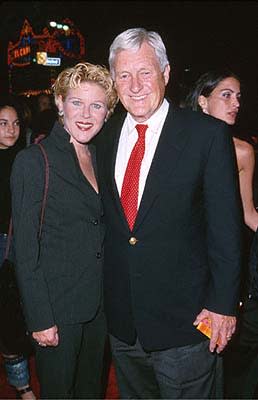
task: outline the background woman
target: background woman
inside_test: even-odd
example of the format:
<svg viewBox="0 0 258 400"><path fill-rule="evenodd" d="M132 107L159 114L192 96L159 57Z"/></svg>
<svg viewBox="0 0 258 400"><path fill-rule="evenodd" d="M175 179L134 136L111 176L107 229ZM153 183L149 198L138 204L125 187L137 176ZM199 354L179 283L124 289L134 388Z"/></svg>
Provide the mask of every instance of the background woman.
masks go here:
<svg viewBox="0 0 258 400"><path fill-rule="evenodd" d="M246 387L244 383L248 376L248 372L251 364L257 356L258 336L258 302L246 297L249 283L244 270L242 283L243 289L241 295L244 304L238 320L238 335L226 351L224 357L225 394L227 398L249 398L250 388L251 379ZM201 111L216 118L220 119L230 125L234 125L239 111L241 94L240 91L240 82L237 76L229 71L226 70L222 71L210 71L201 75L188 95L186 99L185 105L197 111ZM255 208L253 197L253 180L255 164L255 155L253 146L245 141L233 136L233 140L235 148L239 177L240 191L243 209L245 223L253 232L257 232L258 222L258 214ZM250 237L246 231L246 240L244 266L246 270L248 268L250 245ZM220 359L217 370L218 374L222 374L222 361ZM218 388L220 397L223 396L222 389ZM248 347L242 347L241 343L245 343L248 342ZM257 369L254 375L257 376ZM253 384L255 386L257 378Z"/></svg>
<svg viewBox="0 0 258 400"><path fill-rule="evenodd" d="M185 105L192 108L194 110L198 110L224 121L229 125L234 125L239 111L241 94L240 91L240 82L236 75L229 71L209 71L201 76L197 81L192 90L187 97ZM253 200L253 178L255 162L255 156L253 146L247 142L236 137L232 137L235 146L240 185L240 190L243 207L245 223L252 231L256 231L258 224L258 214L255 208Z"/></svg>
<svg viewBox="0 0 258 400"><path fill-rule="evenodd" d="M37 372L41 388L41 398L100 398L102 393L101 380L106 329L102 306L102 272L104 227L102 221L103 211L98 189L94 147L91 142L113 110L117 101L116 93L110 76L106 68L88 63L81 63L60 73L53 87L55 99L61 122L56 122L50 134L41 141L49 159L49 186L40 244L38 239L39 221L44 187L45 165L41 152L37 145L31 145L21 152L15 160L11 179L15 248L17 263L17 270L27 323L35 342Z"/></svg>
<svg viewBox="0 0 258 400"><path fill-rule="evenodd" d="M25 144L25 139L21 133L21 111L16 100L12 98L1 98L0 101L0 267L3 263L7 241L7 236L11 213L11 202L10 183L9 185L12 164L17 153ZM9 349L8 354L2 354L9 384L15 387L17 391L17 395L24 399L36 399L29 384L29 379L28 360L26 356L21 354L11 354L13 349ZM6 351L1 344L0 340L0 350Z"/></svg>

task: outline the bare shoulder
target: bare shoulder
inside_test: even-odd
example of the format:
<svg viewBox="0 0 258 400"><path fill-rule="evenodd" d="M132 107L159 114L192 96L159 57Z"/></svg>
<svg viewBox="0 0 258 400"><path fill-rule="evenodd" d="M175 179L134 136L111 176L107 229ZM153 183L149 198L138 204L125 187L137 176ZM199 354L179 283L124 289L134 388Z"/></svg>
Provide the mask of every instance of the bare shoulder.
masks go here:
<svg viewBox="0 0 258 400"><path fill-rule="evenodd" d="M236 152L236 156L237 160L239 174L242 171L252 171L254 168L255 157L254 153L254 149L252 145L244 140L239 139L234 137L233 140Z"/></svg>
<svg viewBox="0 0 258 400"><path fill-rule="evenodd" d="M246 141L234 137L233 140L235 146L237 157L238 158L245 159L250 157L254 155L254 149L252 145Z"/></svg>

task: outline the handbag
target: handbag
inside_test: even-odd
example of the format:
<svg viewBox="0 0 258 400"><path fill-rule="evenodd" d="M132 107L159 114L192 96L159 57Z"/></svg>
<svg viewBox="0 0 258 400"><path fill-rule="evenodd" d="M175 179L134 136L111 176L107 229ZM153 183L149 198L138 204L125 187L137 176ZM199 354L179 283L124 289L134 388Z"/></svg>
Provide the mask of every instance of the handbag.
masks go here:
<svg viewBox="0 0 258 400"><path fill-rule="evenodd" d="M0 270L0 319L1 323L0 330L0 350L3 354L28 355L32 353L33 349L30 335L27 329L22 307L22 303L15 272L15 266L9 258L9 254L12 232L12 220L11 218L9 226L7 242L4 260ZM46 202L49 180L49 165L47 155L41 143L37 143L44 157L45 163L45 182L41 213L40 223L38 237L40 241Z"/></svg>

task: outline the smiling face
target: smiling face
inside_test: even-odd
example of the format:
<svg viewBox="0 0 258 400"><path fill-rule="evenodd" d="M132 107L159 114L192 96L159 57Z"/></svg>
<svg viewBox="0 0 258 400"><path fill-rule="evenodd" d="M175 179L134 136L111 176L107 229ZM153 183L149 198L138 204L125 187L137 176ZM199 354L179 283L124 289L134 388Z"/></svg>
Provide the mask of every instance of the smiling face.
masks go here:
<svg viewBox="0 0 258 400"><path fill-rule="evenodd" d="M239 110L240 104L240 84L238 80L233 77L228 77L220 82L208 97L201 95L199 98L199 104L203 111L204 112L214 117L222 120L230 125L234 124Z"/></svg>
<svg viewBox="0 0 258 400"><path fill-rule="evenodd" d="M7 106L0 110L0 149L7 149L15 144L19 137L20 131L20 125L18 117L16 110L13 107Z"/></svg>
<svg viewBox="0 0 258 400"><path fill-rule="evenodd" d="M76 145L80 144L83 145L89 142L100 130L105 120L107 113L107 100L105 90L95 82L81 82L80 86L76 88L70 88L64 101L60 94L57 100L57 104L59 111L63 112L63 119L64 127L70 135L71 139L70 141Z"/></svg>
<svg viewBox="0 0 258 400"><path fill-rule="evenodd" d="M162 72L156 55L154 50L151 46L144 42L138 50L121 50L116 56L114 65L115 75L115 85L121 102L126 109L133 117L138 122L143 122L150 118L160 106L163 100L166 86L169 79L169 65L166 66L164 72Z"/></svg>

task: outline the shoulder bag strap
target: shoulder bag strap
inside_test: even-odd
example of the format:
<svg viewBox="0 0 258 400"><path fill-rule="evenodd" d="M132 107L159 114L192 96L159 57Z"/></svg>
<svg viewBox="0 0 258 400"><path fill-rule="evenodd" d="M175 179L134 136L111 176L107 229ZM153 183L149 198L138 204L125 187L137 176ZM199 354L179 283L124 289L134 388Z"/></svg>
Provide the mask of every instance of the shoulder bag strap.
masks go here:
<svg viewBox="0 0 258 400"><path fill-rule="evenodd" d="M43 155L45 162L45 182L43 198L42 203L41 214L39 231L38 235L39 239L41 238L42 228L44 218L45 210L46 203L48 190L49 184L49 166L48 157L46 152L42 144L40 143L36 144L38 145Z"/></svg>
<svg viewBox="0 0 258 400"><path fill-rule="evenodd" d="M10 220L8 231L7 242L5 252L4 259L7 259L9 254L10 246L11 242L12 230L12 217Z"/></svg>

